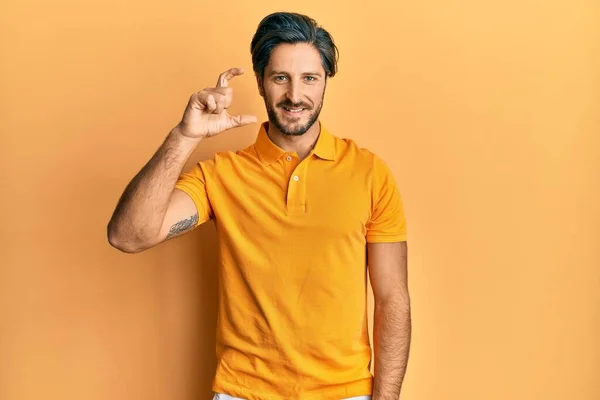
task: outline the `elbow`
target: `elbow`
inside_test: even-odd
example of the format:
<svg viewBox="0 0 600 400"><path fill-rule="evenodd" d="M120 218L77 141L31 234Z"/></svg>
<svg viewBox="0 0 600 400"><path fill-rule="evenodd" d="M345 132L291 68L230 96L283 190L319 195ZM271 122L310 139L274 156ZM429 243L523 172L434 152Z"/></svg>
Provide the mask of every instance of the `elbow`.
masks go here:
<svg viewBox="0 0 600 400"><path fill-rule="evenodd" d="M124 253L131 254L135 254L140 252L145 249L138 246L133 245L130 243L111 236L109 236L108 239L109 244L114 248Z"/></svg>
<svg viewBox="0 0 600 400"><path fill-rule="evenodd" d="M125 253L132 254L138 253L146 249L145 247L140 244L138 240L136 240L129 235L123 234L122 229L118 229L112 221L107 225L107 238L110 245L114 248L120 251Z"/></svg>
<svg viewBox="0 0 600 400"><path fill-rule="evenodd" d="M410 313L411 303L409 294L407 290L404 290L393 293L391 293L385 296L375 296L375 306L381 308L391 308L395 309L399 311L406 312Z"/></svg>

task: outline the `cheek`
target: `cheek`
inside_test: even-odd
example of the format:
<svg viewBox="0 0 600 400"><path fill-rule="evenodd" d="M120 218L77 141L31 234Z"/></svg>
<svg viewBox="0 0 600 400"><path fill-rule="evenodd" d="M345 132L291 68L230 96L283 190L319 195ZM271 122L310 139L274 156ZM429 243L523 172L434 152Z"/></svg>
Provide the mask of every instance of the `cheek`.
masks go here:
<svg viewBox="0 0 600 400"><path fill-rule="evenodd" d="M318 87L311 88L309 96L308 96L315 105L319 104L323 98L325 89L324 87L319 85Z"/></svg>
<svg viewBox="0 0 600 400"><path fill-rule="evenodd" d="M265 96L264 96L267 102L268 103L275 107L277 104L283 100L285 96L279 93L277 92L279 91L270 90L266 88L265 92Z"/></svg>
<svg viewBox="0 0 600 400"><path fill-rule="evenodd" d="M285 89L283 85L278 85L271 82L267 82L263 87L265 92L268 97L272 98L276 98L282 94L285 93Z"/></svg>

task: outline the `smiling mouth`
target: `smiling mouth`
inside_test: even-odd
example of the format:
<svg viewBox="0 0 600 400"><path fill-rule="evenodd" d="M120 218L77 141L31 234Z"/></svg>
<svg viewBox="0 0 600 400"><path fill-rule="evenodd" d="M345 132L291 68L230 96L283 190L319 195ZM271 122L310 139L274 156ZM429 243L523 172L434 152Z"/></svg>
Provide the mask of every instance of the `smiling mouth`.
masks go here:
<svg viewBox="0 0 600 400"><path fill-rule="evenodd" d="M284 110L290 113L300 113L306 109L304 108L293 108L283 107Z"/></svg>

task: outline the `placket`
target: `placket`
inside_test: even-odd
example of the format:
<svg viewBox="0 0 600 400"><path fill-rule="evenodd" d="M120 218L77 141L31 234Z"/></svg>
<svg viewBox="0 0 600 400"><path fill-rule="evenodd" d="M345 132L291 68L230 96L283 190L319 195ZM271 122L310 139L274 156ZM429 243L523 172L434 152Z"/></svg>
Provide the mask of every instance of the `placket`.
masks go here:
<svg viewBox="0 0 600 400"><path fill-rule="evenodd" d="M286 164L286 174L288 181L288 186L286 202L288 214L304 214L306 211L306 189L308 165L311 157L310 155L300 162L300 161L296 154L291 154L283 156Z"/></svg>

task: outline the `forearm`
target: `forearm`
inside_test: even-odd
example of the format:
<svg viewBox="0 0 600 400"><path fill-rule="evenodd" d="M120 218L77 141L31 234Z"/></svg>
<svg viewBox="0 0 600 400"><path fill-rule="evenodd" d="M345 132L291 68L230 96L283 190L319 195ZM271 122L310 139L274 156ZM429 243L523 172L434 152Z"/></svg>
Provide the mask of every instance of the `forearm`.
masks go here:
<svg viewBox="0 0 600 400"><path fill-rule="evenodd" d="M147 242L158 235L162 225L174 187L189 157L196 147L200 140L184 137L177 132L177 128L174 128L154 155L126 187L116 207L108 226L108 234L110 243L117 243L122 247L134 248L140 244Z"/></svg>
<svg viewBox="0 0 600 400"><path fill-rule="evenodd" d="M411 335L411 326L410 303L407 294L382 302L376 303L374 313L374 356L375 360L374 369L374 377L373 400L397 400L400 394L402 383L405 375L409 354Z"/></svg>

